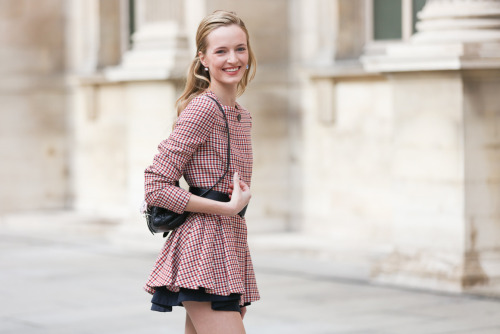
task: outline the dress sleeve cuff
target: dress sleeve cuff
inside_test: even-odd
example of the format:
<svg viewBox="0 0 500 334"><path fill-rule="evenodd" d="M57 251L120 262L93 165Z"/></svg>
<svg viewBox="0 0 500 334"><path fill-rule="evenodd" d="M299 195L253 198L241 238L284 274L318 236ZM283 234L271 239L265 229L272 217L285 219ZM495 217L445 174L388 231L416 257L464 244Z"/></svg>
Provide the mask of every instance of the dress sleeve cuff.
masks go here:
<svg viewBox="0 0 500 334"><path fill-rule="evenodd" d="M164 189L161 191L154 193L155 197L151 197L152 193L146 195L146 201L148 206L157 206L165 208L176 213L181 214L184 212L191 195L191 193L184 189L179 187L174 186L170 186L168 190Z"/></svg>
<svg viewBox="0 0 500 334"><path fill-rule="evenodd" d="M174 212L177 213L181 214L184 212L191 195L191 193L184 189L183 188L175 187L175 189L169 193L169 209Z"/></svg>

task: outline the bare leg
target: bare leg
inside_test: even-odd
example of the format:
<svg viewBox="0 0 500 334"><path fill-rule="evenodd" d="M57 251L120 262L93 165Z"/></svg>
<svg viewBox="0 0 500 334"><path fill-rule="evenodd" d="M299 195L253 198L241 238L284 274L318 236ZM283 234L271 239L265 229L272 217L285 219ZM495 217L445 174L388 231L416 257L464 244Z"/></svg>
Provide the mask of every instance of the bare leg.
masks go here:
<svg viewBox="0 0 500 334"><path fill-rule="evenodd" d="M186 317L185 330L185 334L197 334L196 330L186 310Z"/></svg>
<svg viewBox="0 0 500 334"><path fill-rule="evenodd" d="M197 334L244 334L246 333L243 325L242 318L239 312L231 311L216 311L212 310L210 302L205 302L185 301L183 304L195 329Z"/></svg>

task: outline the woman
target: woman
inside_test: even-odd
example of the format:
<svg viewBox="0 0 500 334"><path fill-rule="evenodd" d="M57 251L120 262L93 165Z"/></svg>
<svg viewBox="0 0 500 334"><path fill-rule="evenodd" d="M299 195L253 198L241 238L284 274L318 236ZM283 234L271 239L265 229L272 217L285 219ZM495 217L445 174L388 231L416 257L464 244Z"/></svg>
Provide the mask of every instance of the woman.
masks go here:
<svg viewBox="0 0 500 334"><path fill-rule="evenodd" d="M185 90L177 102L179 116L170 137L161 143L153 164L145 170L145 199L148 206L161 206L178 213L191 212L185 223L172 232L158 258L145 288L152 296L152 310L171 311L173 306L184 306L186 313L186 333L232 333L245 333L242 320L249 304L259 299L259 295L247 243L247 232L245 219L239 215L251 199L250 186L252 169L251 118L250 113L236 102L236 97L242 94L247 84L255 74L256 62L250 46L247 29L241 19L231 12L217 11L201 20L196 37L197 53L189 69ZM196 196L174 185L182 175L192 187L207 188L216 185L213 190L229 194L230 202L220 202ZM214 99L222 105L229 125L231 155L227 156L227 130L223 115ZM216 183L225 171L228 157L230 160L229 171L220 182Z"/></svg>

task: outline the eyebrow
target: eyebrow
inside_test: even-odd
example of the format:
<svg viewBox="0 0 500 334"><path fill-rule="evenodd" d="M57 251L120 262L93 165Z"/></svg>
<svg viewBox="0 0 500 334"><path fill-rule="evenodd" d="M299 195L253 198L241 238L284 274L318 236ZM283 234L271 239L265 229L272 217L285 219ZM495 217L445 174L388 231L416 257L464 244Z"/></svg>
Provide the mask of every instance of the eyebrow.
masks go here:
<svg viewBox="0 0 500 334"><path fill-rule="evenodd" d="M227 46L217 46L219 47L215 47L214 50L222 49L227 48L229 47ZM235 46L238 47L244 46L247 47L247 43L241 43Z"/></svg>

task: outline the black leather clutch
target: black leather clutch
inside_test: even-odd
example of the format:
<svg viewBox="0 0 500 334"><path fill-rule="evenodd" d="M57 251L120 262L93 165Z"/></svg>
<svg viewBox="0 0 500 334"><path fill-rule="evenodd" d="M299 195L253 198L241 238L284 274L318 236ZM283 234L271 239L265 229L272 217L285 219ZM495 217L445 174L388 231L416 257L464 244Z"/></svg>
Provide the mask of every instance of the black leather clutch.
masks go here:
<svg viewBox="0 0 500 334"><path fill-rule="evenodd" d="M167 209L161 207L153 206L154 207L149 207L145 214L146 219L148 228L153 233L168 232L180 226L186 219L190 212L185 212L181 214L176 213Z"/></svg>

